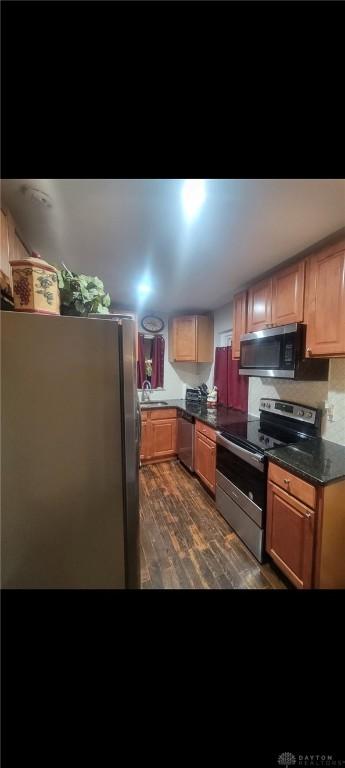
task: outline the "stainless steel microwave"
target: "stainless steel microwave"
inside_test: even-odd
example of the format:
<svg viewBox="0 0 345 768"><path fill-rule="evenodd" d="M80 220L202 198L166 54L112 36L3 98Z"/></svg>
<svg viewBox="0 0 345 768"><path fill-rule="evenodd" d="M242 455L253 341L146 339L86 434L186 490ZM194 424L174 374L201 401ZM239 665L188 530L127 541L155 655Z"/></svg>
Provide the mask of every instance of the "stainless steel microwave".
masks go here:
<svg viewBox="0 0 345 768"><path fill-rule="evenodd" d="M288 325L266 329L242 335L240 339L240 358L239 373L243 375L301 380L323 381L328 379L329 360L305 358L305 336L306 326L300 322Z"/></svg>

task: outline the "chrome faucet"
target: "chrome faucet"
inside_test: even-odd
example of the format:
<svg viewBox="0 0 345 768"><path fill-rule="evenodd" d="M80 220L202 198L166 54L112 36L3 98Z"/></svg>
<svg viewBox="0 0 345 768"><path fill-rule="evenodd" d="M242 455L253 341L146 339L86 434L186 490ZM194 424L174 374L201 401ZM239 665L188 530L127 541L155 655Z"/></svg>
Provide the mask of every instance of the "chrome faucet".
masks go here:
<svg viewBox="0 0 345 768"><path fill-rule="evenodd" d="M150 391L151 389L151 383L147 380L145 380L142 384L142 396L141 398L142 402L146 401L150 401L149 389ZM149 385L146 387L145 389L145 385Z"/></svg>

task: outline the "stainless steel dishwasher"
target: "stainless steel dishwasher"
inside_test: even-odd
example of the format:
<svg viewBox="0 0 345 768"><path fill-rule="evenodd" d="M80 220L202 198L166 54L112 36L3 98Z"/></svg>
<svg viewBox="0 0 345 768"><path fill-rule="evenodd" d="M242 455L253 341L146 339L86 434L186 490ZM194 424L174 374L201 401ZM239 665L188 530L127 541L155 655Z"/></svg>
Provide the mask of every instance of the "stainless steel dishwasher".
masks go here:
<svg viewBox="0 0 345 768"><path fill-rule="evenodd" d="M190 471L194 471L194 425L195 421L194 417L185 412L180 411L178 419L178 458Z"/></svg>

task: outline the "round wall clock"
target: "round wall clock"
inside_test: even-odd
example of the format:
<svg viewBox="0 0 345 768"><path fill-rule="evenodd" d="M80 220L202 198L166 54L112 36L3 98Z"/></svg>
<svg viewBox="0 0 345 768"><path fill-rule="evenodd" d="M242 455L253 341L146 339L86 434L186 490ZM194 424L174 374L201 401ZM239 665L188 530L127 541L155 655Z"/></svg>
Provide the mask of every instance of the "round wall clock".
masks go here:
<svg viewBox="0 0 345 768"><path fill-rule="evenodd" d="M155 316L147 315L141 320L141 324L144 329L149 332L156 333L161 332L164 328L164 321L160 318Z"/></svg>

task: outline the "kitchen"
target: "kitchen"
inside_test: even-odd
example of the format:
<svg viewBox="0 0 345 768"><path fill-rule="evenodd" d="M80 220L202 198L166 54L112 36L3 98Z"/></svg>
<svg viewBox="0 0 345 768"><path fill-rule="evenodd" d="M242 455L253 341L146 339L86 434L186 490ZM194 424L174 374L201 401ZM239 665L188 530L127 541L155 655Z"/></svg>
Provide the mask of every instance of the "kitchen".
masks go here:
<svg viewBox="0 0 345 768"><path fill-rule="evenodd" d="M2 585L6 588L28 587L170 589L345 589L345 180L2 180L1 240L2 336ZM24 506L16 482L18 466L27 491ZM63 415L70 402L76 429ZM84 272L102 277L84 280ZM46 281L53 282L48 299Z"/></svg>

